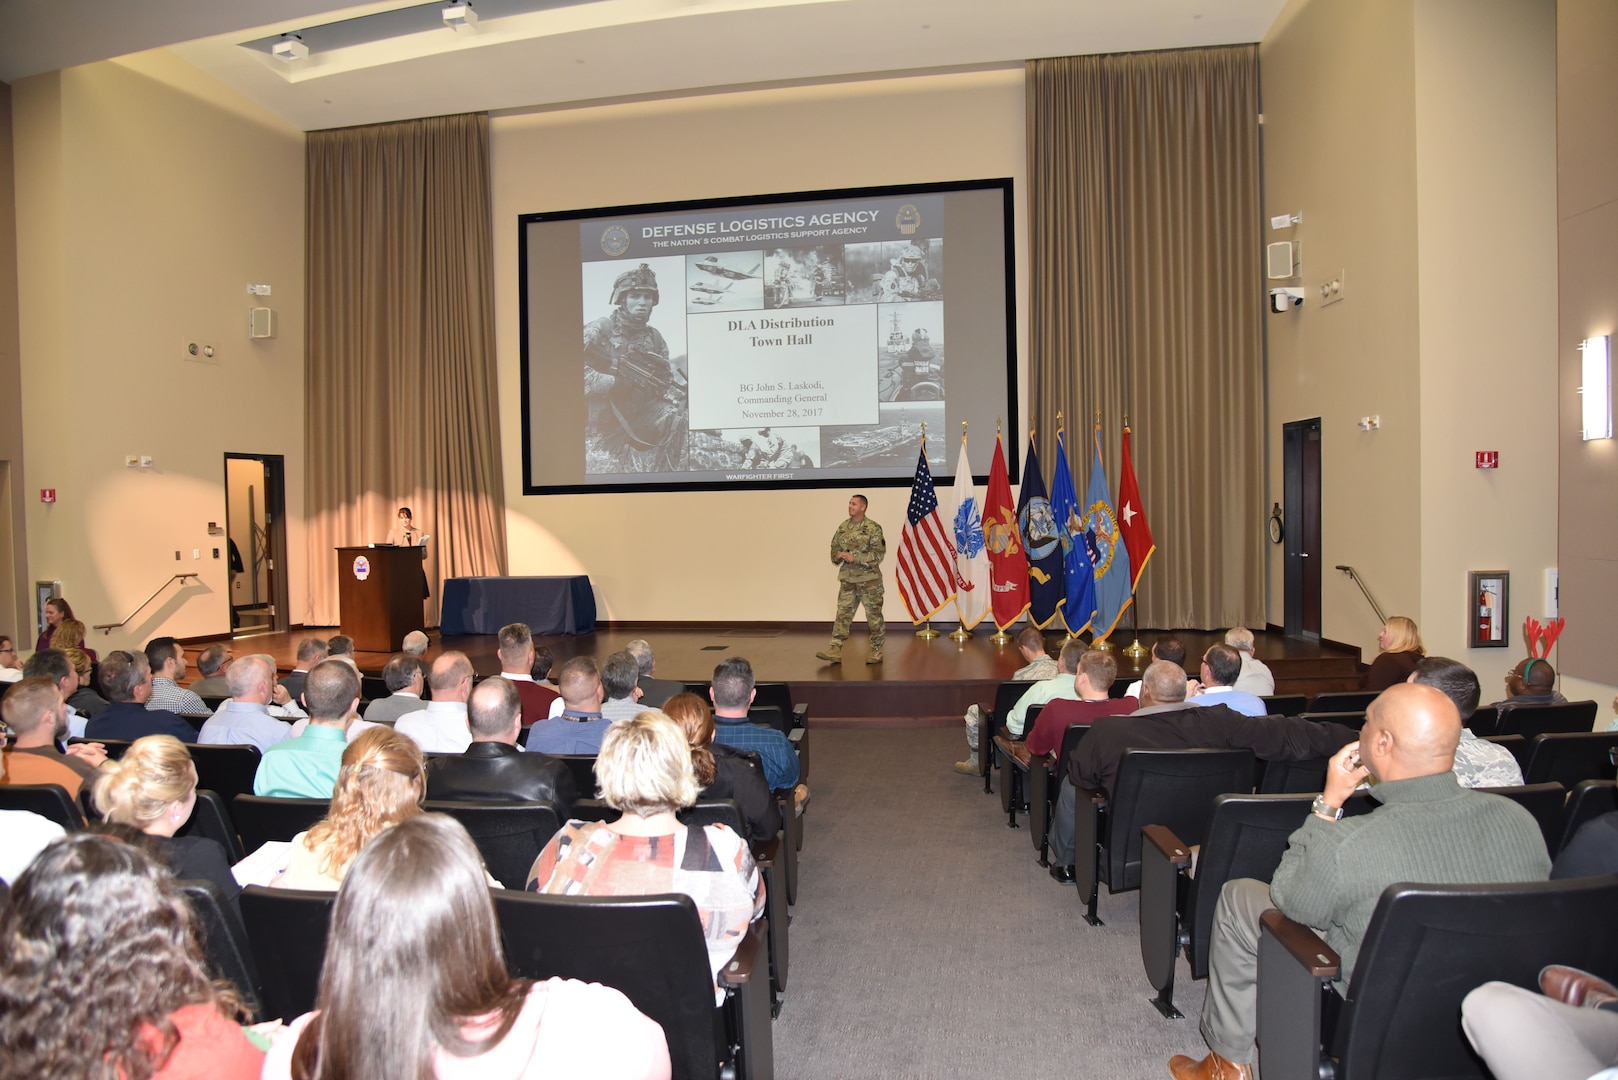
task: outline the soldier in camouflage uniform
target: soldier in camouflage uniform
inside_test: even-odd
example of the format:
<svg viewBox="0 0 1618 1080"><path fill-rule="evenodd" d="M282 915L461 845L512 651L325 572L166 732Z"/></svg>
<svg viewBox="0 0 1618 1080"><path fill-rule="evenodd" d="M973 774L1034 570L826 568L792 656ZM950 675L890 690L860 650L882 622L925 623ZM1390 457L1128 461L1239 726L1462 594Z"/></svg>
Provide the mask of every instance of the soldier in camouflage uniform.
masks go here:
<svg viewBox="0 0 1618 1080"><path fill-rule="evenodd" d="M843 642L848 635L856 609L864 605L870 633L870 649L867 664L876 664L882 662L885 631L883 612L884 585L880 564L886 550L882 527L866 517L868 501L862 494L851 496L848 508L849 518L837 528L831 543L831 561L839 566L839 596L831 643L827 649L816 654L818 658L831 663L841 662Z"/></svg>
<svg viewBox="0 0 1618 1080"><path fill-rule="evenodd" d="M645 263L616 277L612 293L613 313L584 326L587 472L666 472L688 469L685 377L670 361L668 345L659 331L647 322L659 298L655 272Z"/></svg>

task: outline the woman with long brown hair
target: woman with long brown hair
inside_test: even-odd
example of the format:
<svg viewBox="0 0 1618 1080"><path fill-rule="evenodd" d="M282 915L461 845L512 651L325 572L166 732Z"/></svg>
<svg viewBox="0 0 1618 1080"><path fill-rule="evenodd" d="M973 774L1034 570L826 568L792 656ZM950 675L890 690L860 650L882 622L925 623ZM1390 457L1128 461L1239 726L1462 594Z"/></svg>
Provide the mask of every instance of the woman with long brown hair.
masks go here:
<svg viewBox="0 0 1618 1080"><path fill-rule="evenodd" d="M671 1072L662 1028L638 1012L618 990L559 978L535 983L508 975L500 935L478 852L461 824L444 815L422 814L384 831L352 862L334 907L315 1011L296 1019L271 1050L262 1075L273 1080L348 1080L410 1078L486 1080L586 1076L608 1080L664 1080Z"/></svg>
<svg viewBox="0 0 1618 1080"><path fill-rule="evenodd" d="M754 843L766 841L781 831L783 822L778 804L755 760L744 752L714 741L714 720L709 704L696 694L685 692L670 697L661 708L684 732L690 744L693 768L700 787L698 801L729 799L737 801L747 828L747 839Z"/></svg>
<svg viewBox="0 0 1618 1080"><path fill-rule="evenodd" d="M52 647L52 640L58 628L64 620L74 620L72 608L64 597L52 597L46 601L44 608L45 625L36 642L35 651L39 651Z"/></svg>

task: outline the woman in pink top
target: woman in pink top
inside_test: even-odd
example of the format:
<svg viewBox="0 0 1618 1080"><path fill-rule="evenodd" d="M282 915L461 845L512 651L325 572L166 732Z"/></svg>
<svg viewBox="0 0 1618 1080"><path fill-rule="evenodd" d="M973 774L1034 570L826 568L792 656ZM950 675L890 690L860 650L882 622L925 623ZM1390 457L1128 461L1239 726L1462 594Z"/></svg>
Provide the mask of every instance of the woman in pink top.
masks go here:
<svg viewBox="0 0 1618 1080"><path fill-rule="evenodd" d="M537 983L509 977L480 855L463 827L448 816L425 813L393 826L369 842L348 869L334 907L316 1010L297 1019L276 1041L263 1068L266 1080L320 1080L416 1077L477 1080L585 1076L610 1080L668 1080L671 1065L662 1028L637 1011L620 991L559 978Z"/></svg>

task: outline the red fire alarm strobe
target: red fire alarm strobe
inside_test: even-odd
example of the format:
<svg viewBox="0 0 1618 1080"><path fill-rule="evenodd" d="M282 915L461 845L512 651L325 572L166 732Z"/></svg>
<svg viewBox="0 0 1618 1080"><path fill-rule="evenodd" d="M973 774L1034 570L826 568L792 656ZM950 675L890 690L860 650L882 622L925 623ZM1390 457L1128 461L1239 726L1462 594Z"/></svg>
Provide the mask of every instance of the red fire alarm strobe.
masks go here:
<svg viewBox="0 0 1618 1080"><path fill-rule="evenodd" d="M52 488L42 488L40 491L40 498L42 503L49 504L53 504L57 501L56 496L56 489Z"/></svg>
<svg viewBox="0 0 1618 1080"><path fill-rule="evenodd" d="M1494 469L1498 468L1499 455L1498 451L1476 451L1475 456L1475 469Z"/></svg>

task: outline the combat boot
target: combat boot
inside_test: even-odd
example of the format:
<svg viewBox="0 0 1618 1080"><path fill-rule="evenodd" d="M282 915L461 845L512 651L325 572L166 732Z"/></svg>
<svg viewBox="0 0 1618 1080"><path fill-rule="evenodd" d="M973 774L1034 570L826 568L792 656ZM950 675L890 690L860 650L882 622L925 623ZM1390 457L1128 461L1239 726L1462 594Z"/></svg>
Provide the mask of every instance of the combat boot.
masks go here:
<svg viewBox="0 0 1618 1080"><path fill-rule="evenodd" d="M842 642L834 639L827 648L815 654L817 658L828 663L840 663L842 659Z"/></svg>
<svg viewBox="0 0 1618 1080"><path fill-rule="evenodd" d="M875 665L883 662L883 652L881 647L876 647L871 650L866 661L868 665Z"/></svg>

